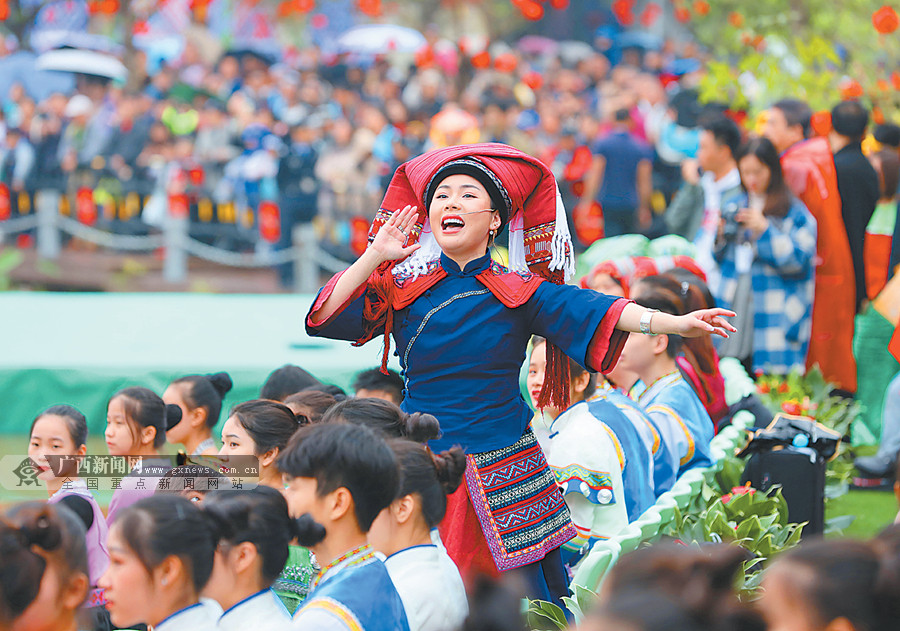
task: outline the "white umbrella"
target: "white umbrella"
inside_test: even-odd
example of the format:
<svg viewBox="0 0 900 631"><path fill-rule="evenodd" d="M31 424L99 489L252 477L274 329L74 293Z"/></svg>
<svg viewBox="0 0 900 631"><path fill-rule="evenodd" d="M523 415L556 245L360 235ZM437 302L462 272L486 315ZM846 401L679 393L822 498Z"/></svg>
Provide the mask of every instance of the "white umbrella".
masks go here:
<svg viewBox="0 0 900 631"><path fill-rule="evenodd" d="M426 39L422 34L413 29L396 25L380 24L356 26L346 31L337 38L337 44L339 51L363 54L382 54L392 52L415 52L427 44Z"/></svg>
<svg viewBox="0 0 900 631"><path fill-rule="evenodd" d="M126 79L128 72L124 64L113 56L89 50L75 49L60 49L47 52L38 57L35 64L36 69L76 73L122 80Z"/></svg>

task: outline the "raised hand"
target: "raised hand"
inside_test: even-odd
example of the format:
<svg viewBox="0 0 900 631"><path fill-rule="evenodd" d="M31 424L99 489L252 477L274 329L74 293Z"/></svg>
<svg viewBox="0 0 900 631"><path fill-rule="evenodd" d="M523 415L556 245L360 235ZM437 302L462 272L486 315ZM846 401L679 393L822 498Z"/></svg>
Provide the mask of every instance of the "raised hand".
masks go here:
<svg viewBox="0 0 900 631"><path fill-rule="evenodd" d="M378 231L369 249L378 254L382 261L392 261L404 259L421 247L418 243L406 246L411 231L417 220L417 207L408 205L401 210L394 212Z"/></svg>
<svg viewBox="0 0 900 631"><path fill-rule="evenodd" d="M738 330L724 317L735 317L735 312L724 309L715 308L694 311L685 315L674 318L677 323L673 332L684 337L697 337L707 334L713 334L728 338L728 332L734 332Z"/></svg>

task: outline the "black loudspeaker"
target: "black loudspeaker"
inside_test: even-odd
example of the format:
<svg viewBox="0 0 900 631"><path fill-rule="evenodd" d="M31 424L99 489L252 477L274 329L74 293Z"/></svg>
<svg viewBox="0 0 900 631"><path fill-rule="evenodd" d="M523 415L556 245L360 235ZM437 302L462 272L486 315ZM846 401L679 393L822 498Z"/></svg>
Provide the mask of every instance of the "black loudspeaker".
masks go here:
<svg viewBox="0 0 900 631"><path fill-rule="evenodd" d="M824 530L824 511L826 462L817 452L809 448L784 447L753 453L749 458L742 477L742 483L749 482L754 488L765 491L776 485L781 485L783 495L788 505L789 518L791 522L808 522L803 531L803 536L822 534Z"/></svg>

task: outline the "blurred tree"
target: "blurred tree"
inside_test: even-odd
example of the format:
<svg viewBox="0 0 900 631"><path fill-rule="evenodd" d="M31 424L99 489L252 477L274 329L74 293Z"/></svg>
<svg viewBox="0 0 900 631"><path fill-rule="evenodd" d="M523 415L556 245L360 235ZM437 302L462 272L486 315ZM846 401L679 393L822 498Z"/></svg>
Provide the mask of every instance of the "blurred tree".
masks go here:
<svg viewBox="0 0 900 631"><path fill-rule="evenodd" d="M786 96L794 96L807 100L814 110L829 109L842 98L863 98L878 108L876 115L896 116L900 107L900 92L890 82L900 51L897 37L877 31L878 16L874 14L884 5L884 0L756 0L751 3L741 0L696 1L691 4L676 0L676 8L689 12L688 24L697 38L711 52L707 75L701 84L701 99L727 101L734 107L757 111L765 108L773 101ZM890 27L889 15L883 22Z"/></svg>

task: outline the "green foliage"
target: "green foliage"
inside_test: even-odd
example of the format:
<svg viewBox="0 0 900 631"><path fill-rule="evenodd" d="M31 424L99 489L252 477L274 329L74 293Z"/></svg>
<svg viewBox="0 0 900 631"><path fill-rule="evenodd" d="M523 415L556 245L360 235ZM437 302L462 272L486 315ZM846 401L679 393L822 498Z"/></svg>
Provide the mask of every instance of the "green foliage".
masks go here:
<svg viewBox="0 0 900 631"><path fill-rule="evenodd" d="M23 255L19 250L8 248L0 252L0 291L8 291L11 287L10 273L23 261Z"/></svg>
<svg viewBox="0 0 900 631"><path fill-rule="evenodd" d="M807 0L800 2L785 0L760 0L750 3L739 0L718 0L710 3L708 15L693 17L689 25L698 41L708 49L713 60L700 86L701 100L726 101L736 109L745 108L754 114L765 109L777 99L790 96L806 100L814 110L830 109L841 98L840 87L842 81L852 78L861 84L869 101L883 110L888 117L895 116L900 106L900 92L892 88L885 90L882 82L889 81L894 61L900 53L900 40L894 35L884 36L877 33L872 23L872 13L884 4L883 0Z"/></svg>
<svg viewBox="0 0 900 631"><path fill-rule="evenodd" d="M709 542L737 545L752 553L753 558L744 564L744 574L739 583L738 589L745 597L753 598L758 588L764 563L782 551L796 546L799 542L804 524L789 523L787 505L778 486L765 493L746 487L733 487L732 492L721 496L718 489L705 482L702 491L696 498L706 503L706 507L698 512L692 504L685 513L677 509L672 523L664 530L664 534L688 545L698 545Z"/></svg>
<svg viewBox="0 0 900 631"><path fill-rule="evenodd" d="M557 606L549 602L538 600L529 600L526 616L529 627L535 631L556 631L568 628L565 612ZM597 594L589 589L573 583L571 587L574 597L566 596L562 600L575 623L580 623L584 616L584 612L590 609L597 599Z"/></svg>

